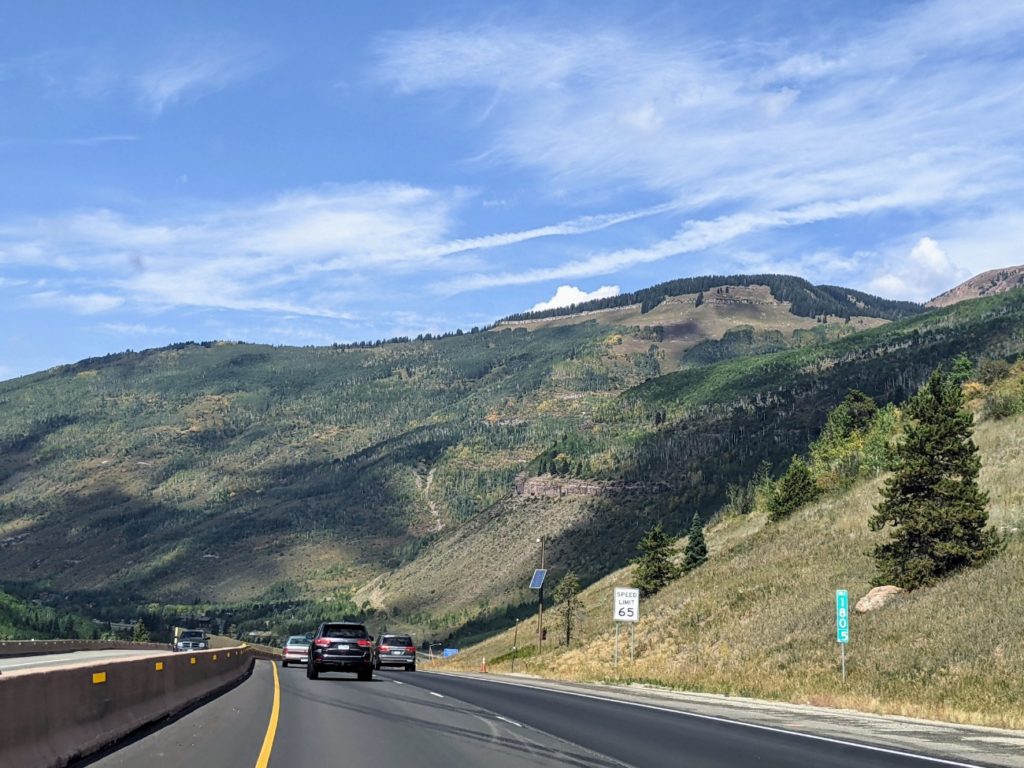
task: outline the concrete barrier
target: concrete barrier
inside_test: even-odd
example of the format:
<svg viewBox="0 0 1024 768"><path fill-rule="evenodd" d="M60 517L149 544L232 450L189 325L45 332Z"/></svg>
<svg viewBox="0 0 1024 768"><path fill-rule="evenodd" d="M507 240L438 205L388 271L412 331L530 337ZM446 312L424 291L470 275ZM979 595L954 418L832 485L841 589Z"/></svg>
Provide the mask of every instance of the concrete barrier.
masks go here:
<svg viewBox="0 0 1024 768"><path fill-rule="evenodd" d="M0 679L0 766L65 766L70 761L105 747L141 727L176 713L238 682L250 673L254 662L253 654L247 648L236 647L104 662L67 668L51 668L5 674Z"/></svg>
<svg viewBox="0 0 1024 768"><path fill-rule="evenodd" d="M247 643L228 636L212 635L207 635L211 648L215 649L241 646L247 648L254 657L274 661L280 661L282 657L282 649L277 647Z"/></svg>
<svg viewBox="0 0 1024 768"><path fill-rule="evenodd" d="M170 650L170 645L166 643L137 643L115 640L107 641L75 639L68 640L40 640L0 641L0 657L17 656L26 656L84 651L109 650Z"/></svg>

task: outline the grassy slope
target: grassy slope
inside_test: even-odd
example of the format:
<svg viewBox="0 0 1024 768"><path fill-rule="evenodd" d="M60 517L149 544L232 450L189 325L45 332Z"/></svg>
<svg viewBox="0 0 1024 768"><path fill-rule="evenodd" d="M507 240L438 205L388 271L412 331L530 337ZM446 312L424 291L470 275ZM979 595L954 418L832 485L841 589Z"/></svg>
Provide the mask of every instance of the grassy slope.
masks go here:
<svg viewBox="0 0 1024 768"><path fill-rule="evenodd" d="M779 330L790 340L796 331L827 330L829 335L836 336L883 325L888 321L873 317L853 317L848 325L837 317L830 317L824 326L811 317L792 315L787 304L776 301L767 287L763 286L732 287L729 294L706 293L702 306L696 306L697 293L670 297L648 312L643 314L639 304L589 312L583 316L603 326L661 326L664 330L664 339L654 345L661 352L663 372L679 370L686 352L702 341L721 338L727 331L739 325L748 325L758 330ZM531 330L576 324L580 322L580 314L500 323L498 327L524 327ZM617 351L621 354L644 352L651 345L651 341L627 339Z"/></svg>
<svg viewBox="0 0 1024 768"><path fill-rule="evenodd" d="M612 588L630 583L630 569L617 570L584 592L587 616L581 636L569 650L552 642L543 657L519 660L517 670L565 679L641 681L688 689L1024 729L1024 590L1024 489L1018 481L1024 469L1024 417L1015 418L979 424L975 437L984 461L980 484L990 492L990 523L1008 532L1008 546L1002 554L982 568L954 575L935 587L919 590L895 605L863 616L853 614L847 658L849 677L845 686L841 683L835 634L834 589L849 588L852 605L869 590L874 565L867 553L881 534L869 533L866 522L879 498L877 482L863 482L842 495L815 502L781 523L770 525L760 516L724 519L706 531L712 559L644 603L637 635L638 659L613 668ZM496 659L510 650L513 633L505 632L467 650L460 664L472 670L483 657ZM528 638L535 625L531 620L522 624ZM553 612L547 612L547 626L553 626Z"/></svg>

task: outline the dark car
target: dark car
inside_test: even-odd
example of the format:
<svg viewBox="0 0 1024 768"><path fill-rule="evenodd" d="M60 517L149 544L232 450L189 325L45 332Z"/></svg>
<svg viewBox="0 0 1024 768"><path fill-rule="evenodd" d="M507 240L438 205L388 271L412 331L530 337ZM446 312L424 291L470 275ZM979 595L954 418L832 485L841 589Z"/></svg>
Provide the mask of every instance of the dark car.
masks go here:
<svg viewBox="0 0 1024 768"><path fill-rule="evenodd" d="M375 668L379 669L384 666L402 666L407 671L416 671L416 648L409 635L397 634L384 634L379 638L375 647Z"/></svg>
<svg viewBox="0 0 1024 768"><path fill-rule="evenodd" d="M183 630L173 645L173 651L182 651L205 650L209 648L209 639L204 630Z"/></svg>
<svg viewBox="0 0 1024 768"><path fill-rule="evenodd" d="M372 679L373 665L373 641L363 624L352 622L324 622L315 632L309 650L307 666L307 677L313 680L317 679L320 673L329 671L348 672L356 672L359 680L368 681Z"/></svg>

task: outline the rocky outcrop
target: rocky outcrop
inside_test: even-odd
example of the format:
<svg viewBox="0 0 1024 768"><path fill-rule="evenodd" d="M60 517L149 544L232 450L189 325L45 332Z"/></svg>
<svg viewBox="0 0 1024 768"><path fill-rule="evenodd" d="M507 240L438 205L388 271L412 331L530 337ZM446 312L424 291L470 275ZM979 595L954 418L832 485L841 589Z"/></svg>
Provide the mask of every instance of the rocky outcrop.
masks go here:
<svg viewBox="0 0 1024 768"><path fill-rule="evenodd" d="M855 612L863 614L879 609L899 598L906 593L906 590L891 585L877 587L873 589L857 602L854 608Z"/></svg>

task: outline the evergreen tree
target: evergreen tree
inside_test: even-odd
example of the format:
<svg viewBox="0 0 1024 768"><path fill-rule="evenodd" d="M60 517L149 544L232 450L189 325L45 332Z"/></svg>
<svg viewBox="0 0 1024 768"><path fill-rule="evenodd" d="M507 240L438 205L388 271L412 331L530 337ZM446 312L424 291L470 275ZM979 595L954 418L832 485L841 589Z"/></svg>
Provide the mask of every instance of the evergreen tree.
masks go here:
<svg viewBox="0 0 1024 768"><path fill-rule="evenodd" d="M132 635L132 641L135 642L142 643L149 642L150 636L148 631L141 617L140 617L133 628Z"/></svg>
<svg viewBox="0 0 1024 768"><path fill-rule="evenodd" d="M570 645L573 632L581 619L582 609L582 602L579 598L581 587L580 583L574 572L570 570L563 577L556 588L553 596L555 603L559 605L556 609L559 616L562 631L564 634L566 647Z"/></svg>
<svg viewBox="0 0 1024 768"><path fill-rule="evenodd" d="M773 521L777 521L787 517L800 507L814 499L818 492L810 471L806 463L798 457L794 456L786 472L778 482L770 502L769 519Z"/></svg>
<svg viewBox="0 0 1024 768"><path fill-rule="evenodd" d="M687 573L705 562L708 557L708 551L703 531L703 526L699 515L695 513L688 534L688 540L684 552L683 571Z"/></svg>
<svg viewBox="0 0 1024 768"><path fill-rule="evenodd" d="M949 375L950 379L958 384L962 384L973 378L975 374L973 363L968 356L962 353L953 361Z"/></svg>
<svg viewBox="0 0 1024 768"><path fill-rule="evenodd" d="M671 560L672 548L672 539L664 532L660 521L648 531L638 545L640 556L632 561L635 568L631 586L640 590L641 596L646 597L654 594L680 575L680 568Z"/></svg>
<svg viewBox="0 0 1024 768"><path fill-rule="evenodd" d="M976 446L971 438L973 417L965 408L960 384L936 371L922 390L909 401L905 410L910 419L903 441L897 447L895 472L885 483L881 502L869 522L872 531L893 525L891 540L875 547L874 552L878 571L875 582L912 589L933 583L946 574L984 562L998 551L999 541L992 529L986 530L988 496L976 485L981 463Z"/></svg>

